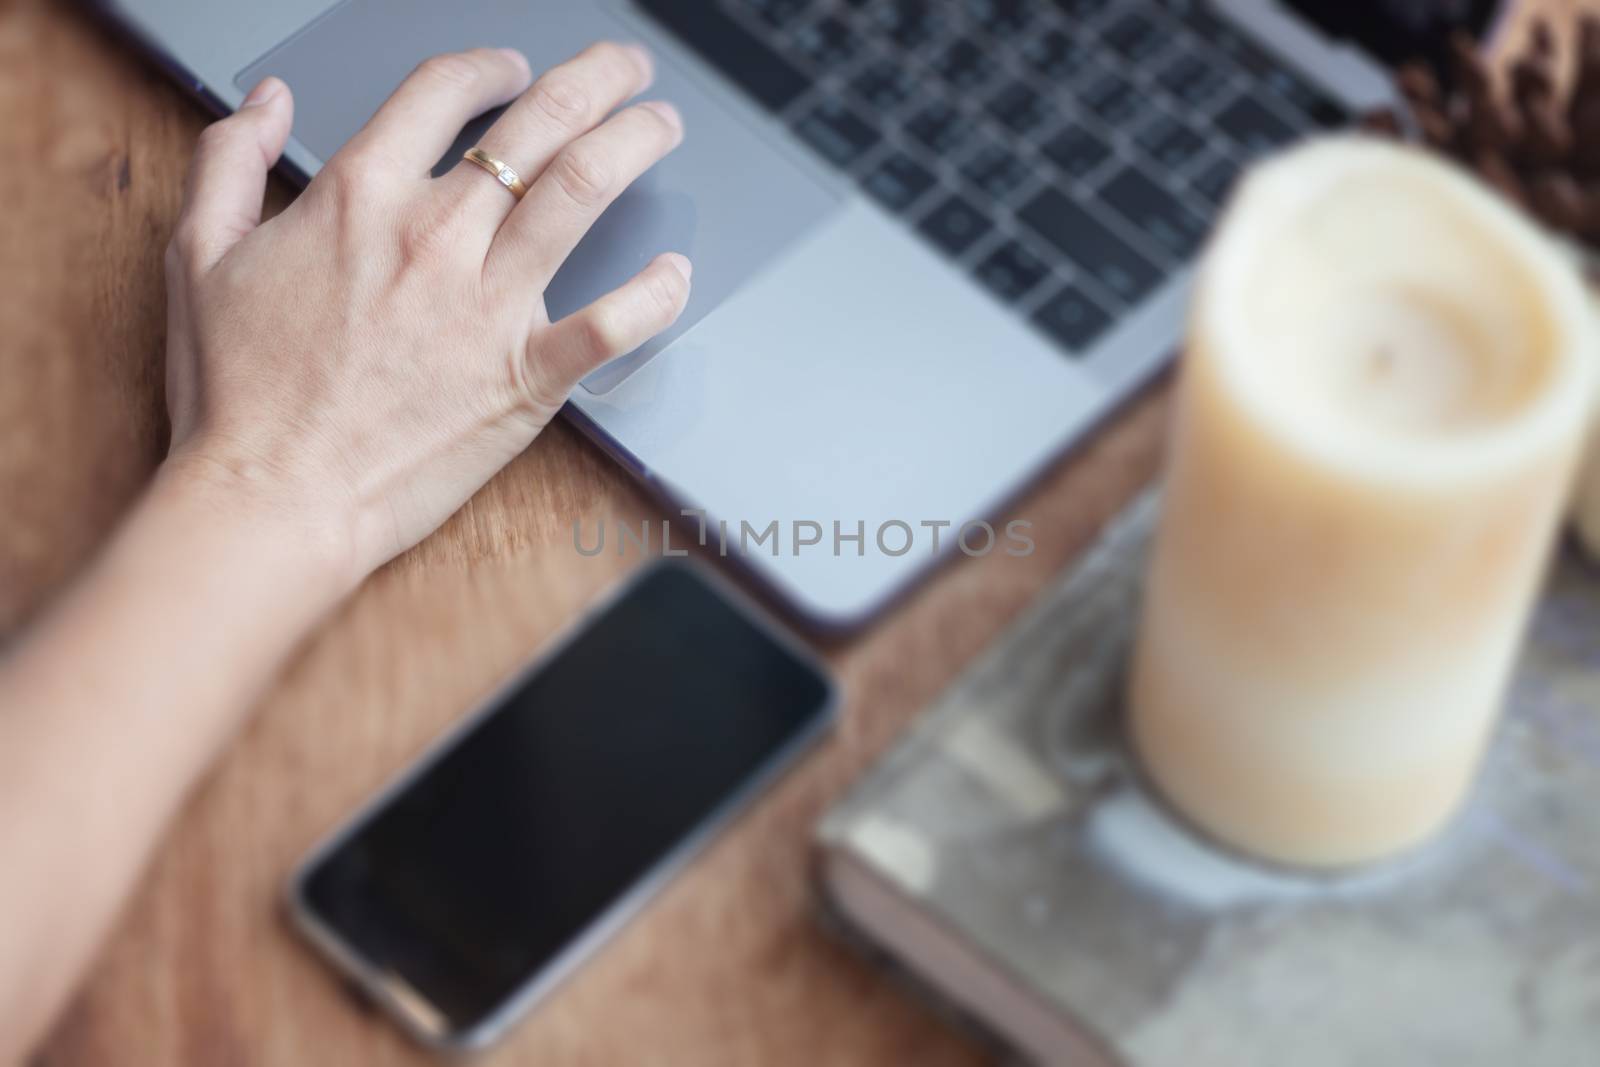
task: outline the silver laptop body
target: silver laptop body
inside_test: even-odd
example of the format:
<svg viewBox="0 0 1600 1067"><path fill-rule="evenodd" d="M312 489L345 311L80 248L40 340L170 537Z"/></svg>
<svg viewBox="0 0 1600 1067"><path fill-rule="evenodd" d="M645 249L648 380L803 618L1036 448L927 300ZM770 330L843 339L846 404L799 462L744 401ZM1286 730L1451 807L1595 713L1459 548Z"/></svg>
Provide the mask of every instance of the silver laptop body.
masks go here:
<svg viewBox="0 0 1600 1067"><path fill-rule="evenodd" d="M1148 188L1114 171L1132 159L1177 201L1199 203L1182 159L1167 167L1147 154L1167 116L1147 111L1174 59L1153 53L1128 75L1144 107L1137 122L1073 118L1111 148L1110 158L1078 174L1068 132L1034 131L1021 147L1011 134L1035 115L1001 107L1030 85L1049 107L1072 108L1113 47L1168 48L1167 23L1184 5L1156 0L1103 0L1075 18L1069 2L1043 3L1025 35L982 51L982 92L937 82L956 46L927 42L929 81L902 105L907 122L854 156L873 108L854 95L885 56L873 33L895 33L895 3L820 0L780 40L837 65L814 75L805 91L762 101L641 9L625 2L553 0L278 0L113 0L109 12L216 111L232 110L261 75L279 74L295 89L298 117L284 167L310 177L418 61L431 53L487 44L518 46L542 70L601 37L645 41L659 56L656 94L680 106L689 132L685 145L617 203L546 295L557 317L621 281L657 251L682 250L696 262L694 298L681 323L657 342L598 371L573 395L569 417L673 506L696 511L675 532L679 545L703 528L802 615L823 626L848 627L864 621L938 558L957 552L1026 551L1025 538L977 527L1166 362L1179 338L1192 254L1153 217L1143 231L1094 198ZM1382 71L1359 52L1332 43L1275 2L1234 0L1210 13L1345 107L1364 108L1388 96ZM963 247L965 221L936 190L910 209L889 157L903 150L951 190L977 179L980 151L1021 158L1010 192L960 194L983 205L982 236ZM1127 270L1079 266L1086 246L1058 229L1066 217L1131 246L1161 270L1118 300ZM962 137L993 129L1011 148L965 146L948 156L912 141L940 133L924 120L936 95L960 116L942 134ZM1055 85L1032 65L1061 33L1097 43L1066 85ZM984 4L949 1L924 10L953 37L982 43ZM785 0L727 0L713 7L754 36ZM842 24L867 42L841 59L826 48ZM1055 294L1064 287L1105 310L1088 318ZM1115 36L1141 21L1160 30L1154 43ZM592 550L601 516L584 516L581 541ZM1044 281L1014 296L1043 259ZM1224 86L1244 107L1255 92Z"/></svg>

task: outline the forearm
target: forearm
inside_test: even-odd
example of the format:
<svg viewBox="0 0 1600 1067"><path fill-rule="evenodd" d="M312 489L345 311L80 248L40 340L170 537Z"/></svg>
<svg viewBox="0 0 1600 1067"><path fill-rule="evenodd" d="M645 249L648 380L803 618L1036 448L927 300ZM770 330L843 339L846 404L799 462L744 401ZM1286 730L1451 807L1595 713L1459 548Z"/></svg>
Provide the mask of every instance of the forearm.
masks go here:
<svg viewBox="0 0 1600 1067"><path fill-rule="evenodd" d="M200 471L166 468L96 562L0 665L0 946L0 1063L8 1063L34 1042L67 995L141 870L164 825L300 639L351 584L315 528L282 510L267 510Z"/></svg>
<svg viewBox="0 0 1600 1067"><path fill-rule="evenodd" d="M507 49L475 49L422 63L287 209L262 224L262 189L291 132L293 98L284 83L268 77L199 141L165 265L169 287L167 393L174 445L187 458L169 466L96 564L0 664L0 1065L37 1040L135 880L164 824L299 639L364 573L429 534L533 439L584 376L670 327L689 300L690 261L666 250L620 287L554 322L539 296L592 224L628 186L683 139L681 117L664 101L628 102L651 82L653 65L642 49L601 42L553 70L533 89L527 59ZM430 172L466 121L507 104L480 147L535 178L520 198L468 161L436 179ZM205 455L228 466L194 466Z"/></svg>

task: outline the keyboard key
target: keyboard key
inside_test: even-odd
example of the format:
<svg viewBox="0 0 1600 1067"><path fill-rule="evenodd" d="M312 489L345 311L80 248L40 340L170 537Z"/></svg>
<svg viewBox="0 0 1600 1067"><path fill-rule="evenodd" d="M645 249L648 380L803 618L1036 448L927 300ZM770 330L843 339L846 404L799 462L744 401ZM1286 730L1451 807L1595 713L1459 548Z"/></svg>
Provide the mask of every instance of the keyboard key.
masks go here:
<svg viewBox="0 0 1600 1067"><path fill-rule="evenodd" d="M1115 20L1102 33L1105 42L1115 51L1131 63L1141 63L1147 61L1162 49L1163 39L1156 25L1143 15L1136 13L1128 13Z"/></svg>
<svg viewBox="0 0 1600 1067"><path fill-rule="evenodd" d="M709 4L686 4L679 0L640 0L642 6L662 25L677 36L683 43L703 56L764 106L775 111L791 103L808 89L811 81L790 63L731 17Z"/></svg>
<svg viewBox="0 0 1600 1067"><path fill-rule="evenodd" d="M813 6L816 0L738 0L738 5L768 24L775 26L787 25Z"/></svg>
<svg viewBox="0 0 1600 1067"><path fill-rule="evenodd" d="M1114 126L1128 120L1141 108L1139 92L1126 80L1117 74L1107 71L1093 76L1081 90L1080 100L1106 124Z"/></svg>
<svg viewBox="0 0 1600 1067"><path fill-rule="evenodd" d="M935 0L890 0L872 7L872 17L879 28L888 38L905 49L914 49L930 41L946 25L946 14L936 6ZM657 0L686 6L681 0Z"/></svg>
<svg viewBox="0 0 1600 1067"><path fill-rule="evenodd" d="M968 134L968 120L950 105L941 101L935 101L925 107L910 118L905 125L906 132L914 139L935 154L943 155L951 151L965 140Z"/></svg>
<svg viewBox="0 0 1600 1067"><path fill-rule="evenodd" d="M1314 125L1325 128L1342 125L1347 119L1345 110L1325 94L1314 88L1297 75L1280 66L1262 76L1262 83L1265 88Z"/></svg>
<svg viewBox="0 0 1600 1067"><path fill-rule="evenodd" d="M1083 178L1111 156L1111 147L1095 134L1080 126L1073 125L1064 129L1041 146L1042 153L1066 173L1077 178Z"/></svg>
<svg viewBox="0 0 1600 1067"><path fill-rule="evenodd" d="M1215 62L1194 52L1185 51L1173 59L1157 74L1157 82L1171 94L1193 107L1199 107L1216 96L1227 84L1227 75Z"/></svg>
<svg viewBox="0 0 1600 1067"><path fill-rule="evenodd" d="M887 208L895 212L903 212L936 184L935 176L915 161L901 153L895 152L888 157L862 182L866 191Z"/></svg>
<svg viewBox="0 0 1600 1067"><path fill-rule="evenodd" d="M1226 133L1248 154L1255 155L1270 151L1295 139L1296 131L1252 96L1242 96L1218 114L1215 120L1217 126Z"/></svg>
<svg viewBox="0 0 1600 1067"><path fill-rule="evenodd" d="M989 255L975 270L976 277L999 298L1009 303L1019 300L1040 283L1050 271L1047 264L1016 241L1009 241Z"/></svg>
<svg viewBox="0 0 1600 1067"><path fill-rule="evenodd" d="M1159 115L1136 134L1136 142L1158 163L1170 170L1181 169L1205 148L1205 141L1193 129L1168 115Z"/></svg>
<svg viewBox="0 0 1600 1067"><path fill-rule="evenodd" d="M1135 303L1161 280L1161 272L1095 216L1058 190L1049 187L1040 193L1018 212L1020 218L1113 294L1127 303Z"/></svg>
<svg viewBox="0 0 1600 1067"><path fill-rule="evenodd" d="M1195 33L1246 71L1261 74L1278 65L1262 49L1230 20L1215 14L1204 4L1197 3L1186 6L1180 15Z"/></svg>
<svg viewBox="0 0 1600 1067"><path fill-rule="evenodd" d="M907 66L898 60L883 59L870 63L851 81L851 88L860 97L862 101L876 111L885 112L894 110L911 97L917 87Z"/></svg>
<svg viewBox="0 0 1600 1067"><path fill-rule="evenodd" d="M971 91L985 82L997 70L997 63L987 51L970 40L958 40L947 46L932 62L933 67L953 88L964 91Z"/></svg>
<svg viewBox="0 0 1600 1067"><path fill-rule="evenodd" d="M1101 191L1102 198L1123 217L1168 253L1180 259L1187 259L1203 239L1207 229L1206 223L1181 206L1169 192L1135 169L1127 168L1117 174Z"/></svg>
<svg viewBox="0 0 1600 1067"><path fill-rule="evenodd" d="M1245 71L1255 74L1264 74L1280 64L1275 59L1241 30L1230 25L1212 37L1212 43L1222 50Z"/></svg>
<svg viewBox="0 0 1600 1067"><path fill-rule="evenodd" d="M831 69L846 63L853 58L860 46L860 40L851 28L835 17L830 16L796 31L792 37L792 50L823 70Z"/></svg>
<svg viewBox="0 0 1600 1067"><path fill-rule="evenodd" d="M1089 347L1111 323L1111 317L1076 288L1067 285L1057 294L1045 302L1033 315L1033 321L1051 337L1073 354L1079 354Z"/></svg>
<svg viewBox="0 0 1600 1067"><path fill-rule="evenodd" d="M1032 19L1035 6L1028 0L966 0L966 6L971 19L997 38L1014 35L1025 29Z"/></svg>
<svg viewBox="0 0 1600 1067"><path fill-rule="evenodd" d="M969 248L992 227L992 223L967 201L959 196L952 196L927 216L919 226L919 230L949 255L958 256Z"/></svg>
<svg viewBox="0 0 1600 1067"><path fill-rule="evenodd" d="M1214 205L1220 207L1225 200L1240 172L1239 165L1232 160L1219 156L1199 169L1191 179L1190 183L1197 192Z"/></svg>
<svg viewBox="0 0 1600 1067"><path fill-rule="evenodd" d="M1075 20L1085 18L1105 10L1120 0L1052 0L1055 6L1067 17Z"/></svg>
<svg viewBox="0 0 1600 1067"><path fill-rule="evenodd" d="M979 189L992 199L1004 200L1029 180L1033 170L1025 164L1008 147L992 142L980 148L961 167L962 174Z"/></svg>
<svg viewBox="0 0 1600 1067"><path fill-rule="evenodd" d="M1044 124L1051 117L1051 106L1032 86L1020 81L1012 81L988 100L987 108L1000 122L1016 133L1025 134Z"/></svg>
<svg viewBox="0 0 1600 1067"><path fill-rule="evenodd" d="M1080 68L1086 50L1084 46L1060 30L1051 29L1041 34L1032 35L1025 39L1019 49L1025 62L1041 75L1049 79L1058 80L1068 78Z"/></svg>
<svg viewBox="0 0 1600 1067"><path fill-rule="evenodd" d="M795 128L797 134L836 166L845 167L876 145L880 139L879 133L836 100L826 100L815 107L796 123Z"/></svg>

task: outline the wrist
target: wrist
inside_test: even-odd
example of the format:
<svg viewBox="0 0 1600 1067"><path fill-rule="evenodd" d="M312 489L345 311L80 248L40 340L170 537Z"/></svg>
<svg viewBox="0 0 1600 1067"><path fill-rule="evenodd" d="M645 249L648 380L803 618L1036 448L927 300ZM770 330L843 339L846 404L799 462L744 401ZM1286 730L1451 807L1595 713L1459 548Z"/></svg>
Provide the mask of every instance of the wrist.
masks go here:
<svg viewBox="0 0 1600 1067"><path fill-rule="evenodd" d="M160 466L150 489L148 506L178 514L193 533L234 545L242 555L252 556L291 587L312 594L328 608L353 590L367 575L358 561L352 522L321 502L316 494L298 491L263 465L227 459L214 450L190 444L176 449Z"/></svg>

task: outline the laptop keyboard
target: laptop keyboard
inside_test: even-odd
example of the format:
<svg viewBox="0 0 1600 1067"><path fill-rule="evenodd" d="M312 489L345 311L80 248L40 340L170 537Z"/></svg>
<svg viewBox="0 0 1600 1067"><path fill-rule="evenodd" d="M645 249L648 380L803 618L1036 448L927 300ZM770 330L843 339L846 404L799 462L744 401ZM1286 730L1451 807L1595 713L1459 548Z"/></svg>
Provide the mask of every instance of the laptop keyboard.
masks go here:
<svg viewBox="0 0 1600 1067"><path fill-rule="evenodd" d="M1241 168L1252 159L1313 130L1343 123L1344 110L1199 0L664 0L642 0L643 8L789 126L807 144L1006 305L1025 315L1068 355L1080 355L1193 257Z"/></svg>

